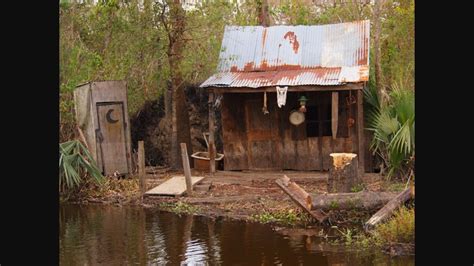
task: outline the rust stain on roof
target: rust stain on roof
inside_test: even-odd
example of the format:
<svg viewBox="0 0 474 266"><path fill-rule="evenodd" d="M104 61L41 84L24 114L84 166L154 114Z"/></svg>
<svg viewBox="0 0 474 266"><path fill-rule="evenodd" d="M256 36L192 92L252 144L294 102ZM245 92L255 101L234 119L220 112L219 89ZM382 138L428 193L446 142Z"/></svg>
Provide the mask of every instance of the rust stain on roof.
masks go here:
<svg viewBox="0 0 474 266"><path fill-rule="evenodd" d="M200 87L248 87L257 88L263 86L332 85L339 85L350 82L358 82L367 81L369 76L369 64L370 20L345 23L307 26L302 25L294 26L274 26L270 27L254 26L226 26L217 72L202 83Z"/></svg>
<svg viewBox="0 0 474 266"><path fill-rule="evenodd" d="M284 39L288 39L290 43L292 46L293 50L295 54L298 53L299 45L299 41L298 43L297 37L293 31L289 31L284 35Z"/></svg>
<svg viewBox="0 0 474 266"><path fill-rule="evenodd" d="M244 67L244 71L252 71L254 68L254 64L253 62L250 62L246 63Z"/></svg>

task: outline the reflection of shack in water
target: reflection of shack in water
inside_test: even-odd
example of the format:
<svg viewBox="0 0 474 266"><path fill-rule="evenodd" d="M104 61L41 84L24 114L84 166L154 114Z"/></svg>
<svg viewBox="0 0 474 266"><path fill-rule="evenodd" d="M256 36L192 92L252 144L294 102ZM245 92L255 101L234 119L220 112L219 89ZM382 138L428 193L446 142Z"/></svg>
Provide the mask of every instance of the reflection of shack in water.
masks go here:
<svg viewBox="0 0 474 266"><path fill-rule="evenodd" d="M360 265L374 264L374 259L379 259L383 265L390 262L388 256L379 255L359 258L353 253L336 246L323 244L323 239L318 236L319 229L292 229L275 231L270 226L261 224L182 215L146 209L127 207L81 206L61 206L60 215L60 265L129 265L133 264L146 265L178 265L182 264L195 265L205 264L214 265ZM402 265L411 264L412 258L399 259Z"/></svg>

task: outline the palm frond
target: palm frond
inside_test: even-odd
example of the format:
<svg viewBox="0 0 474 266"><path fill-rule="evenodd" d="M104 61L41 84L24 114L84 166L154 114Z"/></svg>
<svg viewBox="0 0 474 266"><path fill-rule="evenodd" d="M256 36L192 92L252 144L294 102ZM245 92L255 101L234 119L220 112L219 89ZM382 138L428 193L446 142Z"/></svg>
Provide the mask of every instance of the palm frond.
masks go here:
<svg viewBox="0 0 474 266"><path fill-rule="evenodd" d="M369 109L366 111L368 127L366 129L373 132L373 138L370 145L370 149L375 153L379 154L384 160L389 170L388 175L389 177L400 171L406 166L408 161L415 151L414 131L415 119L414 96L413 90L404 87L402 82L393 86L389 96L389 101L382 105L378 100L378 96L374 87L364 89L365 100L369 105Z"/></svg>
<svg viewBox="0 0 474 266"><path fill-rule="evenodd" d="M60 170L59 178L60 188L64 185L69 189L73 189L79 186L83 181L84 177L89 176L93 177L94 181L101 183L104 178L91 155L85 146L81 142L74 140L58 144L60 156L59 161L59 172Z"/></svg>

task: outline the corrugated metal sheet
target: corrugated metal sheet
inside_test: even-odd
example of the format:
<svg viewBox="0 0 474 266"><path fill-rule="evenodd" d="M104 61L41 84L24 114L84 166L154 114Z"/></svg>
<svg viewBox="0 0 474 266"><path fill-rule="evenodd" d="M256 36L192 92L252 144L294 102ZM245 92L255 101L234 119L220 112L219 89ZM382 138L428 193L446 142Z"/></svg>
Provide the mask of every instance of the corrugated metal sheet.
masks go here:
<svg viewBox="0 0 474 266"><path fill-rule="evenodd" d="M369 49L369 30L370 24L369 20L355 22L312 26L274 26L265 28L261 26L226 26L224 34L217 73L204 82L201 87L217 86L222 87L256 87L280 85L288 86L305 85L338 85L350 82L368 81Z"/></svg>

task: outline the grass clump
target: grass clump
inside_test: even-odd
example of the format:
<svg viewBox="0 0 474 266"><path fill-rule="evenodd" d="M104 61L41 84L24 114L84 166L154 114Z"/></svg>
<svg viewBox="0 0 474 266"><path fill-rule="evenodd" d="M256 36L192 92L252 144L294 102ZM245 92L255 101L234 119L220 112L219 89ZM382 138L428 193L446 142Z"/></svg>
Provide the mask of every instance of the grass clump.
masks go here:
<svg viewBox="0 0 474 266"><path fill-rule="evenodd" d="M251 219L258 222L266 224L267 223L272 223L289 226L290 225L294 225L298 223L305 223L309 221L309 217L307 217L304 213L295 211L292 209L283 209L285 210L269 211L265 211L261 213L252 215Z"/></svg>
<svg viewBox="0 0 474 266"><path fill-rule="evenodd" d="M393 217L384 223L380 224L370 233L366 233L363 231L356 228L344 228L340 229L335 226L333 226L340 235L337 239L330 241L331 244L341 244L358 248L359 249L364 249L372 247L382 247L385 249L397 246L410 246L414 247L415 235L414 212L414 208L409 208L403 207L396 211ZM407 248L408 252L411 248Z"/></svg>
<svg viewBox="0 0 474 266"><path fill-rule="evenodd" d="M329 207L332 209L338 209L339 205L338 202L333 200L332 202L331 200Z"/></svg>
<svg viewBox="0 0 474 266"><path fill-rule="evenodd" d="M393 217L385 223L378 225L374 230L373 236L377 244L384 245L389 245L393 243L401 243L414 244L415 238L415 213L414 208L410 209L403 207L396 211Z"/></svg>
<svg viewBox="0 0 474 266"><path fill-rule="evenodd" d="M406 184L402 182L391 182L387 185L387 189L388 191L397 192L401 192L406 189Z"/></svg>
<svg viewBox="0 0 474 266"><path fill-rule="evenodd" d="M359 183L361 184L354 185L351 189L351 192L355 192L354 193L362 191L366 188L365 187L363 183Z"/></svg>

